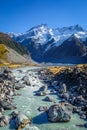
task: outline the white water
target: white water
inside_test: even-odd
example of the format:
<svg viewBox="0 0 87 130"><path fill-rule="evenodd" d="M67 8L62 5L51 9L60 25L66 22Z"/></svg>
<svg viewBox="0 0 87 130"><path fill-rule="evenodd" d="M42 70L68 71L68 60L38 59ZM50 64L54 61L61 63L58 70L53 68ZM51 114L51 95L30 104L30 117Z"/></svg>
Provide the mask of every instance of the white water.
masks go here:
<svg viewBox="0 0 87 130"><path fill-rule="evenodd" d="M18 91L21 95L22 96L18 96L14 97L14 103L17 107L17 111L18 110L23 113L24 113L32 119L32 124L27 126L25 126L27 127L23 129L26 130L60 130L64 128L70 128L70 130L87 130L84 128L76 127L75 124L85 123L85 121L80 119L78 115L74 114L75 115L72 115L71 121L67 123L52 123L48 122L47 116L46 113L42 112L40 112L37 110L39 106L47 105L48 106L52 105L52 103L43 101L41 100L46 97L42 96L35 96L35 91L37 91L43 84L41 80L40 82L40 80L37 73L37 69L40 69L36 67L24 67L26 68L21 68L21 69L23 72L24 73L20 73L18 70L20 69L18 69L13 70L14 75L15 75L17 80L20 80L24 75L29 76L30 81L31 85L32 86L27 86L24 88ZM9 126L4 127L0 128L0 130L14 130L13 128L9 128ZM52 95L51 95L55 100L57 102L59 101L56 93ZM7 114L11 113L11 111L6 111L6 115Z"/></svg>

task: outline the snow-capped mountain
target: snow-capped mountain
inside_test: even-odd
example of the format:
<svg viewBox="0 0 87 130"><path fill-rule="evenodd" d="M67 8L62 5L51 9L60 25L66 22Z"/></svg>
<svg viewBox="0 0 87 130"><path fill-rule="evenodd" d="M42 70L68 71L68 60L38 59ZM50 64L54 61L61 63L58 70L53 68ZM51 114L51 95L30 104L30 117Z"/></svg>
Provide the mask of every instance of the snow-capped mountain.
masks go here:
<svg viewBox="0 0 87 130"><path fill-rule="evenodd" d="M41 25L36 26L30 29L24 33L16 34L12 33L8 33L10 37L14 39L14 40L27 47L31 54L32 58L34 58L36 60L41 59L43 56L44 55L51 51L55 48L56 48L60 47L67 39L71 40L69 39L72 35L75 36L78 40L79 38L80 42L84 42L85 46L87 45L87 31L81 27L82 26L77 25L66 27L58 28L54 29L50 28L45 24L41 24Z"/></svg>
<svg viewBox="0 0 87 130"><path fill-rule="evenodd" d="M9 32L11 33L7 33L11 38L20 36L21 35L23 34L21 33L19 33L17 34L13 32Z"/></svg>

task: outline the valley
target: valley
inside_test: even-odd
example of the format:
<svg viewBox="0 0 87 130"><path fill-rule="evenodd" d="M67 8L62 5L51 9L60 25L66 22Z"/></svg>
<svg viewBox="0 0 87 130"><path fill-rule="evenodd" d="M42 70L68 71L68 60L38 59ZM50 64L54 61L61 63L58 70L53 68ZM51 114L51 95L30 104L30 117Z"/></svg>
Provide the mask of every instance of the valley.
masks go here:
<svg viewBox="0 0 87 130"><path fill-rule="evenodd" d="M87 130L87 22L87 0L25 0L1 0L0 3L0 130Z"/></svg>
<svg viewBox="0 0 87 130"><path fill-rule="evenodd" d="M4 33L0 33L0 129L3 130L16 130L14 129L20 130L24 129L25 130L74 130L72 129L81 130L86 130L87 128L87 80L87 39L86 41L87 35L87 31L78 25L67 27L60 28L54 30L47 27L47 25L39 25L32 28L23 34L18 34L10 33L6 34Z"/></svg>
<svg viewBox="0 0 87 130"><path fill-rule="evenodd" d="M84 114L86 114L86 110L80 110L80 112L79 114L79 108L85 106L85 103L87 100L84 92L83 96L85 97L79 98L83 95L78 92L82 92L83 88L81 91L78 90L72 91L73 97L74 98L75 96L75 99L72 99L73 102L78 96L78 106L69 102L70 98L66 98L68 93L69 95L70 93L68 89L67 91L65 93L63 89L62 92L58 92L61 91L61 87L59 84L62 82L66 83L67 89L66 87L67 90L69 86L68 85L72 86L66 82L62 81L65 80L62 75L63 74L66 78L65 74L67 74L67 81L71 82L71 78L70 80L68 76L73 74L70 74L74 70L74 77L74 79L72 76L72 82L76 81L77 77L75 77L77 75L81 72L82 72L84 76L80 75L80 80L83 79L84 84L87 82L85 81L84 81L87 76L86 77L86 72L87 66L85 66L81 65L76 67L75 66L71 67L63 66L65 67L36 67L30 66L32 67L26 67L14 69L11 70L13 74L14 77L15 75L15 90L17 91L14 91L16 95L14 96L9 95L12 100L13 100L11 104L14 104L16 108L17 109L11 110L5 110L5 112L4 114L10 117L10 115L13 111L15 112L19 111L19 113L23 114L28 117L31 121L32 122L28 124L22 129L27 130L73 130L73 129L80 130L85 130L87 129L86 126L87 123L86 118ZM46 111L51 109L50 106L56 105L60 105L61 107L61 103L65 112L69 114L71 118L70 121L64 122L60 121L56 122L50 122ZM15 125L13 121L11 123L6 126L0 128L0 130L15 130ZM56 120L56 109L54 114L52 112L50 113L54 115L50 118L53 118L53 116ZM74 90L74 84L73 84L72 85L73 90ZM3 72L6 73L10 70L6 71ZM80 82L78 81L75 85L76 85ZM78 70L75 70L74 69L74 67L77 69ZM79 104L79 99L80 101L81 104ZM61 116L60 114L60 118L62 118ZM83 114L80 115L80 113L81 113ZM12 83L14 81L13 79ZM65 97L63 96L66 95ZM65 103L66 105L63 104ZM80 72L79 70L80 68Z"/></svg>

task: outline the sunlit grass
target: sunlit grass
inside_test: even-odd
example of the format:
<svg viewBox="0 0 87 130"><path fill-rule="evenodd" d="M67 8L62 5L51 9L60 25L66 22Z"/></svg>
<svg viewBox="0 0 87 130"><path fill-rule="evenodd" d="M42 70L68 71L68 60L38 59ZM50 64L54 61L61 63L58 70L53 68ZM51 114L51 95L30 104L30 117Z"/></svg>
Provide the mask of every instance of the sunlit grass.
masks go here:
<svg viewBox="0 0 87 130"><path fill-rule="evenodd" d="M55 75L58 74L63 71L69 68L79 68L81 72L82 71L85 71L87 68L87 64L77 64L79 65L71 66L60 66L54 67L56 66L52 67L48 67L49 71Z"/></svg>

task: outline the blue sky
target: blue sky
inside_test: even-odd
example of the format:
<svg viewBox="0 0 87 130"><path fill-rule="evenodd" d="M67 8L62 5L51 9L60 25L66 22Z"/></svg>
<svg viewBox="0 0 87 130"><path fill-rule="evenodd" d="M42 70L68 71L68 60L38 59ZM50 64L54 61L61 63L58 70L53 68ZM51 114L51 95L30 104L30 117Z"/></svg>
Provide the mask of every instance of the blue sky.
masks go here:
<svg viewBox="0 0 87 130"><path fill-rule="evenodd" d="M24 32L28 30L32 27L41 24L47 24L49 27L54 28L65 26L73 25L78 24L87 29L87 0L0 0L0 31L7 32L13 32L17 33L20 32Z"/></svg>

